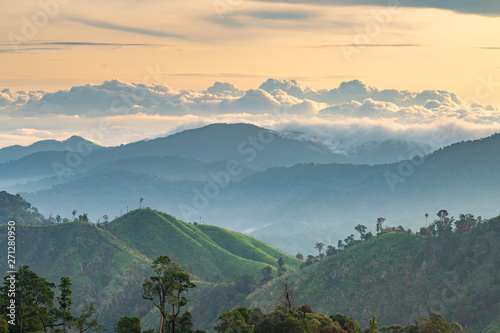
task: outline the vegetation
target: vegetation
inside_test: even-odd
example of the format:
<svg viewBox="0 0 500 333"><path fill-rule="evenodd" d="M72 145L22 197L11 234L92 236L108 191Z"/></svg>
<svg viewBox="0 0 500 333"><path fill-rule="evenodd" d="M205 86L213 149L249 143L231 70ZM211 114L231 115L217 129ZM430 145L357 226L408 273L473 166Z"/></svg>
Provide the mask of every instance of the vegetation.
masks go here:
<svg viewBox="0 0 500 333"><path fill-rule="evenodd" d="M500 267L500 216L487 221L468 214L462 214L456 219L449 216L445 210L439 212L430 226L414 233L401 227L384 227L379 223L379 235L363 241L349 237L342 241L334 253L323 260L313 256L308 266L287 276L289 284L298 291L296 297L298 302L311 304L325 312L332 308L338 311L355 315L363 325L367 325L374 314L378 316L377 320L383 325L394 323L405 325L432 311L438 312L454 321L460 321L469 332L493 332L499 328L496 320L500 315L500 277L497 273ZM251 307L258 306L270 311L274 304L274 297L281 291L280 278L264 286L252 294L245 303Z"/></svg>
<svg viewBox="0 0 500 333"><path fill-rule="evenodd" d="M76 317L71 314L71 283L68 277L62 277L59 286L59 307L54 304L55 291L54 293L55 284L47 281L46 278L41 277L29 269L29 266L22 266L16 273L5 276L4 281L4 285L1 289L0 300L1 308L0 312L8 322L10 326L10 330L15 330L20 333L27 332L58 332L62 333L71 332L75 332L82 333L86 331L93 332L103 332L105 328L94 319L95 309L93 303L86 305L80 316ZM13 283L13 277L15 280L15 288L11 287ZM11 303L11 299L15 299L15 303ZM14 311L9 310L14 306Z"/></svg>
<svg viewBox="0 0 500 333"><path fill-rule="evenodd" d="M185 223L165 214L148 209L139 209L99 228L85 221L85 213L73 212L74 222L35 226L17 224L16 231L19 235L16 256L19 264L30 264L19 269L20 286L29 286L19 291L19 317L26 332L71 331L81 332L101 329L100 323L108 329L140 331L161 325L160 330L171 333L193 333L195 326L209 329L216 327L219 332L234 330L244 332L281 332L280 327L292 332L461 332L463 328L446 320L459 321L468 332L496 332L500 326L500 274L500 217L489 220L463 213L455 219L445 210L438 210L435 220L415 233L401 226L393 227L382 217L373 222L378 234L372 236L365 225L359 224L354 227L360 236L349 235L334 246L317 242L310 245L318 255L309 257L304 261L291 257L253 238L213 226ZM5 285L2 292L2 312L6 309ZM298 304L313 304L318 313L305 306L299 308ZM4 316L0 323L0 333L8 318ZM0 237L0 246L6 246L4 237ZM345 314L322 315L333 311ZM302 261L304 269L297 269Z"/></svg>
<svg viewBox="0 0 500 333"><path fill-rule="evenodd" d="M14 195L10 194L5 191L0 191L0 224L5 224L9 221L15 221L19 224L41 224L45 219L42 214L40 214L37 208L33 207L19 195Z"/></svg>
<svg viewBox="0 0 500 333"><path fill-rule="evenodd" d="M406 326L398 325L392 325L385 327L378 328L376 320L376 315L372 317L367 328L361 329L360 325L352 317L341 314L327 315L314 313L307 304L289 311L279 307L275 310L269 313L264 314L259 308L251 309L240 307L233 311L226 311L219 316L220 323L215 328L215 332L220 333L240 332L243 333L381 333L385 332L398 333L458 333L465 332L459 324L446 322L440 314L433 312L428 316L421 317L412 324Z"/></svg>
<svg viewBox="0 0 500 333"><path fill-rule="evenodd" d="M273 267L273 271L277 271L279 267L295 269L300 265L300 261L252 237L210 225L191 224L180 221L169 215L148 209L141 209L129 213L111 222L106 230L116 237L128 247L152 260L161 255L165 255L182 264L184 268L196 278L206 281L213 281L217 273L231 280L241 274L252 274L258 279L263 278L262 269L269 266ZM279 266L277 261L281 258L284 266Z"/></svg>

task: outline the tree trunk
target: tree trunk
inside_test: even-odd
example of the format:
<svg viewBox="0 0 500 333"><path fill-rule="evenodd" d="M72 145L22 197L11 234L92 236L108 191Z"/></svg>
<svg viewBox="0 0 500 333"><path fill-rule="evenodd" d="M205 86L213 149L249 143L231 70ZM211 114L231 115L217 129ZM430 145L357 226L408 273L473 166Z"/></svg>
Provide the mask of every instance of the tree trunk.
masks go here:
<svg viewBox="0 0 500 333"><path fill-rule="evenodd" d="M172 323L172 333L175 333L175 317L176 319L175 312L175 304L172 304L172 318L173 316Z"/></svg>

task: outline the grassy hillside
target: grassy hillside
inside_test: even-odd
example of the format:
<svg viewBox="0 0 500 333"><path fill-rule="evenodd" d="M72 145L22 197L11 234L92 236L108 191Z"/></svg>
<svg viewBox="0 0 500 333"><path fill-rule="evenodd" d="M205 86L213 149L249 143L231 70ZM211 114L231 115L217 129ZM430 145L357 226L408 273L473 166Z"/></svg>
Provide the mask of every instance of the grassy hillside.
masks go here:
<svg viewBox="0 0 500 333"><path fill-rule="evenodd" d="M38 274L57 284L61 276L70 276L73 286L74 313L78 314L83 306L91 302L95 302L100 321L111 330L121 316L137 316L143 319L144 327L156 324L155 316L150 313L151 307L149 302L142 299L141 287L144 279L152 274L150 267L151 259L155 259L160 255L167 255L179 263L194 275L194 280L211 281L217 276L219 280L230 281L244 273L254 275L257 280L262 278L261 269L268 265L277 266L277 259L284 257L288 269L297 269L301 262L254 238L224 229L206 225L195 225L180 221L166 214L147 209L141 209L129 213L107 225L106 230L101 229L90 223L76 222L42 226L17 225L16 265L27 265ZM186 309L205 303L203 290L213 285L198 281L198 288L189 296L191 303ZM197 316L207 317L208 322L215 321L218 312L211 318L211 313L204 315L204 306L196 306ZM6 225L1 225L0 230L0 247L6 248ZM5 273L7 260L5 252L0 253L1 268Z"/></svg>
<svg viewBox="0 0 500 333"><path fill-rule="evenodd" d="M43 218L39 213L37 209L33 207L19 195L13 195L5 191L0 191L0 224L5 224L10 221L14 221L19 224L37 224L42 222Z"/></svg>
<svg viewBox="0 0 500 333"><path fill-rule="evenodd" d="M376 315L381 326L393 323L407 324L432 310L442 313L447 320L460 322L468 332L499 332L500 326L496 318L500 318L500 216L488 222L477 225L473 230L463 233L458 232L440 237L430 237L397 233L384 234L349 248L325 259L316 264L300 270L290 276L290 280L296 289L298 303L309 305L319 312L337 312L351 315L359 320L365 327L372 315ZM251 307L260 307L266 310L271 309L278 290L279 280L274 280L260 288L247 298L247 305Z"/></svg>
<svg viewBox="0 0 500 333"><path fill-rule="evenodd" d="M294 269L299 266L300 261L252 237L244 235L221 228L207 225L198 225L182 222L169 215L148 209L141 209L129 213L109 224L107 230L118 238L125 244L151 260L161 255L167 255L180 263L194 275L200 279L212 281L217 273L227 278L233 278L242 273L252 274L257 278L261 278L261 269L268 265L277 266L277 260L282 256L289 267Z"/></svg>
<svg viewBox="0 0 500 333"><path fill-rule="evenodd" d="M141 287L144 277L148 276L150 263L146 260L118 242L108 233L88 223L73 222L63 224L40 227L17 225L16 265L27 265L38 274L57 284L61 276L70 276L73 286L74 313L79 313L82 306L94 300L97 309L100 314L99 321L111 328L122 315L143 315L149 311L149 305L141 296ZM1 226L0 246L6 249L6 226ZM1 251L0 258L2 264L1 271L7 271L6 264L6 251Z"/></svg>

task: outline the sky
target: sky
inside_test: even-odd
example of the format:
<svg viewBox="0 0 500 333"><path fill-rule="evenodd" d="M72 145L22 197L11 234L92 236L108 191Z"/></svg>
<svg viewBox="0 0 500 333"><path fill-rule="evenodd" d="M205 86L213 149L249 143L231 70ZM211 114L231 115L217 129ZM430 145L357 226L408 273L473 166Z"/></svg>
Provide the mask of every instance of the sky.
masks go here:
<svg viewBox="0 0 500 333"><path fill-rule="evenodd" d="M113 145L162 135L215 122L248 122L280 130L299 130L316 140L328 141L334 149L345 149L359 141L391 139L421 140L437 131L446 131L448 139L443 144L490 135L500 129L500 3L496 0L471 1L429 0L311 0L254 1L244 0L39 0L0 1L0 148L15 144L28 144L43 139L63 139L76 133L104 145Z"/></svg>

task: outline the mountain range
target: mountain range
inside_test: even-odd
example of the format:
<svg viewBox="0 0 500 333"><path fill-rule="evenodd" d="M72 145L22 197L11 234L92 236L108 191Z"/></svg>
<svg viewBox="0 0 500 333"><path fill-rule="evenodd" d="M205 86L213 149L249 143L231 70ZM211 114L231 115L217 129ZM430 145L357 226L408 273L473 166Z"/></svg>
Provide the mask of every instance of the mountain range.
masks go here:
<svg viewBox="0 0 500 333"><path fill-rule="evenodd" d="M500 184L500 134L474 141L460 142L436 151L430 151L428 145L407 147L401 152L402 145L395 142L382 144L371 148L371 152L382 151L395 153L408 158L397 162L377 164L365 154L355 155L334 153L323 144L302 139L299 133L281 133L246 124L215 124L159 138L113 147L90 146L85 140L80 151L40 151L0 165L0 185L9 191L19 193L46 215L70 216L73 210L88 214L94 223L106 215L118 217L138 207L141 197L145 206L166 211L185 221L200 221L253 235L291 254L298 252L311 253L316 242L334 243L358 224L374 225L377 217L384 217L393 223L416 227L425 221L425 213L434 214L443 208L455 215L462 213L482 214L486 217L494 216L500 203L497 189Z"/></svg>

